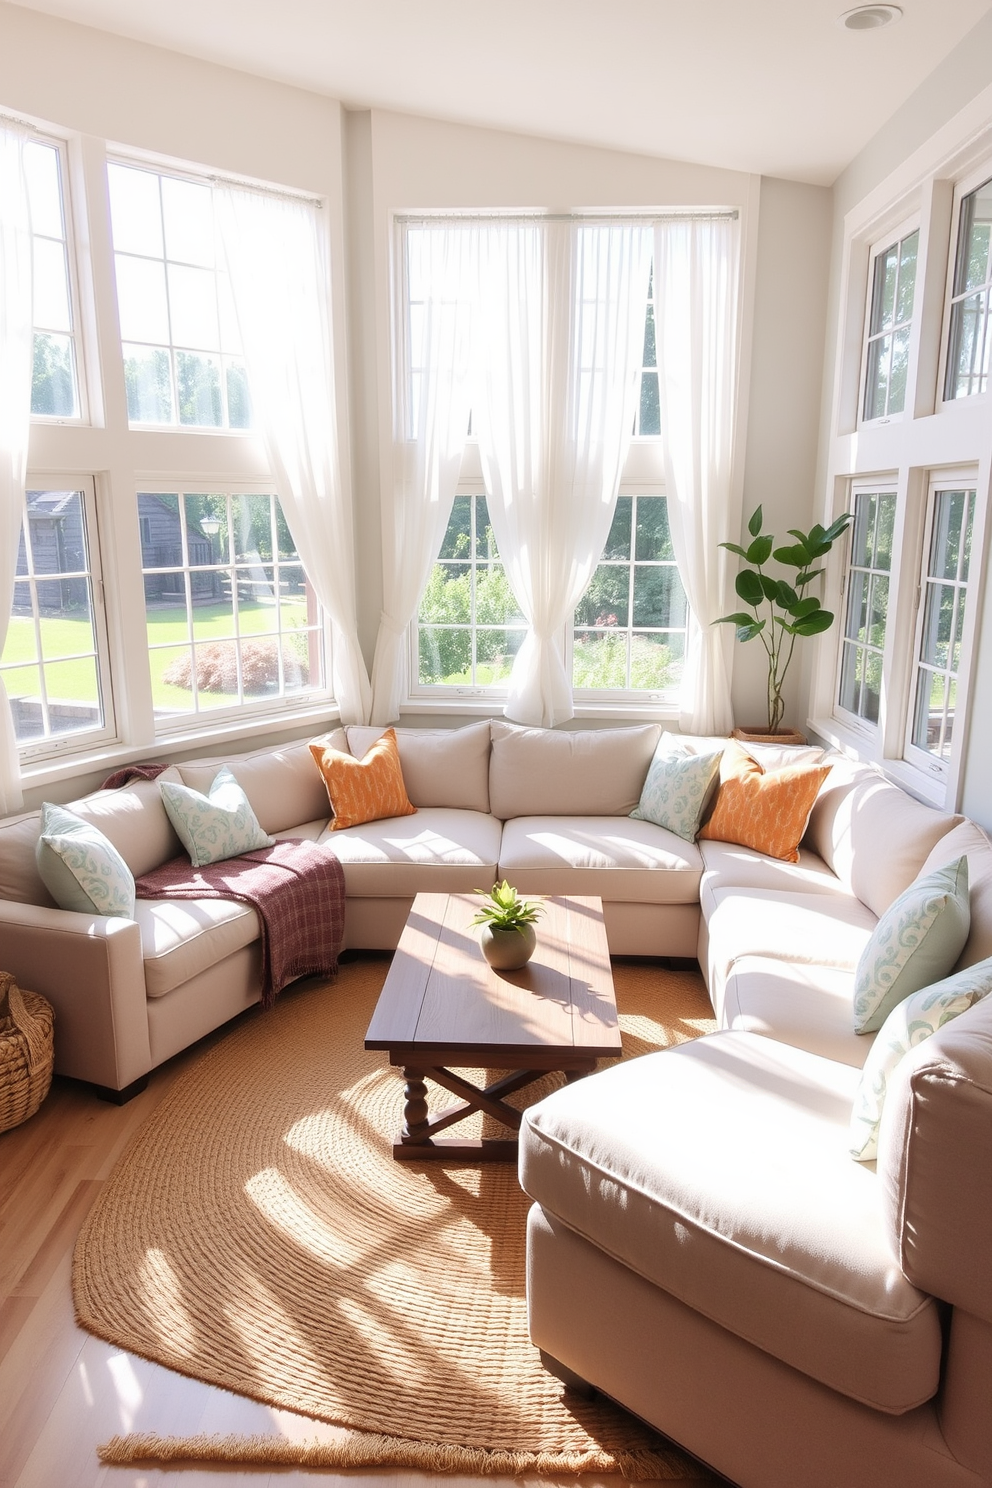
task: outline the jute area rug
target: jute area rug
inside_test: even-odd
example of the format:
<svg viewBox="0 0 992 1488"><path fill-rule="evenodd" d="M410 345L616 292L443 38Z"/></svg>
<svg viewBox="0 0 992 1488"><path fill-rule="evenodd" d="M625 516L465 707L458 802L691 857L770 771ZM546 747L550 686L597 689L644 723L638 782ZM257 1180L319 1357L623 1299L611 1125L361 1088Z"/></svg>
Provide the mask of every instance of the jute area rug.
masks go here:
<svg viewBox="0 0 992 1488"><path fill-rule="evenodd" d="M403 1102L401 1076L362 1044L389 958L348 961L333 982L300 984L266 1014L250 1015L182 1075L133 1140L83 1226L74 1258L73 1291L79 1324L111 1343L201 1381L352 1430L344 1442L293 1442L283 1438L117 1438L100 1450L105 1462L196 1459L328 1466L390 1465L508 1476L618 1470L633 1478L693 1478L701 1469L635 1419L603 1399L581 1400L545 1372L527 1334L524 1272L526 1200L512 1164L397 1163L390 1153ZM614 965L626 1058L693 1036L713 1025L699 973L630 962ZM452 1098L438 1090L438 1108Z"/></svg>

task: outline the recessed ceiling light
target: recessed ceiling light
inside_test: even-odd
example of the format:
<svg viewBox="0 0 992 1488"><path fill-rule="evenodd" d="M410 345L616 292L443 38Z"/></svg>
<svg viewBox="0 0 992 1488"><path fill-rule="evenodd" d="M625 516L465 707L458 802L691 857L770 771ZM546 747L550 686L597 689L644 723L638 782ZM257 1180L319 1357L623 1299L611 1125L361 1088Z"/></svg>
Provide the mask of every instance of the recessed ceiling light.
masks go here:
<svg viewBox="0 0 992 1488"><path fill-rule="evenodd" d="M869 30L886 26L902 18L903 12L899 6L885 3L859 6L841 15L838 22L846 28L855 31Z"/></svg>

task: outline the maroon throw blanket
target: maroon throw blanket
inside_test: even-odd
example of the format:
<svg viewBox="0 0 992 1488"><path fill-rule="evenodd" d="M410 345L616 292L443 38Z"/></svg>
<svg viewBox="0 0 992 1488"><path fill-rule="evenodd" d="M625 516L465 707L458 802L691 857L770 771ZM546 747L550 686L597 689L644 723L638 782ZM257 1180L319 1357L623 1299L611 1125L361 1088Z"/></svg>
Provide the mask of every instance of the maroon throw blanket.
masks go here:
<svg viewBox="0 0 992 1488"><path fill-rule="evenodd" d="M262 1006L269 1007L283 987L300 976L335 972L343 935L345 896L343 867L332 851L305 840L291 839L195 869L185 854L136 879L137 898L232 899L247 903L257 910L261 926L262 972Z"/></svg>

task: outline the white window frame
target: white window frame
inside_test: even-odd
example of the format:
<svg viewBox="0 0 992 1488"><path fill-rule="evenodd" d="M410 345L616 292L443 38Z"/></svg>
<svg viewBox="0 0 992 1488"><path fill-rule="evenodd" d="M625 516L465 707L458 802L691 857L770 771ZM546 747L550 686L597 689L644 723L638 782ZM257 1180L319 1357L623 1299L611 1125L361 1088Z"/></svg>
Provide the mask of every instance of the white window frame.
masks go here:
<svg viewBox="0 0 992 1488"><path fill-rule="evenodd" d="M581 688L573 684L573 698L577 712L589 713L601 710L630 712L631 708L655 710L674 715L678 710L679 685L668 690L638 689L633 688L615 689ZM624 479L621 484L617 499L625 497L640 497L655 500L668 500L663 482L632 481ZM572 679L574 666L575 622L568 628L565 640L565 658L567 675ZM634 626L632 586L634 575L631 571L630 606L627 625L617 630L629 636L643 627ZM683 657L683 663L688 652L689 638L693 621L687 603L687 619ZM636 562L632 548L628 565L632 572ZM652 437L646 435L645 442Z"/></svg>
<svg viewBox="0 0 992 1488"><path fill-rule="evenodd" d="M75 491L81 495L86 529L88 570L97 675L103 709L103 723L90 728L28 740L18 743L18 752L22 761L49 760L93 749L116 741L118 734L103 569L101 532L94 480L91 476L63 471L56 473L29 471L26 483L26 492L45 490ZM60 575L45 575L37 582L50 582ZM37 663L43 669L44 662Z"/></svg>
<svg viewBox="0 0 992 1488"><path fill-rule="evenodd" d="M889 596L886 620L886 643L882 649L882 691L879 721L875 722L845 708L840 699L845 647L848 643L845 634L850 591L856 521L851 523L843 537L843 570L835 623L838 629L836 671L833 689L833 713L853 732L871 738L877 738L885 724L885 711L891 667L893 614L896 607L899 560L896 536L900 529L901 502L896 480L858 480L851 483L845 509L854 512L859 497L891 495L894 501L893 561L888 576ZM868 570L873 574L881 570Z"/></svg>
<svg viewBox="0 0 992 1488"><path fill-rule="evenodd" d="M911 653L904 658L904 678L902 719L903 737L901 756L905 766L941 787L945 796L949 785L955 782L963 759L970 715L969 708L979 602L984 572L985 525L984 508L978 470L972 465L931 473L927 482L924 520L917 555L915 605L912 628L913 643ZM972 541L965 601L959 668L955 675L956 695L955 720L952 747L948 759L936 757L913 744L916 680L926 616L928 569L937 496L941 491L974 491Z"/></svg>
<svg viewBox="0 0 992 1488"><path fill-rule="evenodd" d="M952 307L955 299L954 285L964 201L983 185L992 181L992 157L986 155L981 165L970 170L955 182L951 209L939 360L939 376L938 403L941 408L970 403L986 398L992 393L992 368L990 368L989 384L985 392L948 397L947 392L951 378L950 367Z"/></svg>
<svg viewBox="0 0 992 1488"><path fill-rule="evenodd" d="M256 702L247 700L227 707L193 708L186 712L155 714L153 709L155 739L164 741L200 732L214 725L223 728L239 721L250 722L263 718L278 727L281 714L294 714L320 706L325 710L334 704L329 685L331 659L331 641L327 618L315 595L324 683L292 693L266 697ZM181 509L183 495L210 495L220 497L253 496L279 497L273 483L199 481L189 480L175 482L159 479L140 484L134 496L134 525L139 526L138 498L143 495L178 495ZM191 575L199 570L185 562L177 566L183 573L188 605ZM139 567L143 595L145 574L156 572ZM236 642L250 638L237 631L235 611ZM233 556L226 565L219 564L214 567L232 566ZM188 623L192 625L192 617L188 610ZM181 521L185 533L185 515ZM272 638L268 633L260 639Z"/></svg>
<svg viewBox="0 0 992 1488"><path fill-rule="evenodd" d="M863 342L859 377L858 424L868 427L903 420L911 403L915 382L918 338L916 331L919 320L921 253L923 242L923 233L920 215L916 213L906 218L875 241L869 249L867 266ZM889 332L872 333L871 326L876 274L880 258L892 248L897 247L915 232L920 234L917 253L912 314L907 322L898 323L909 327L905 398L902 409L892 412L888 411L888 390L886 396L886 412L869 419L866 412L868 396L868 376L871 343L896 330L895 322Z"/></svg>
<svg viewBox="0 0 992 1488"><path fill-rule="evenodd" d="M68 142L65 138L40 130L34 130L31 141L54 148L57 152L61 193L61 201L67 265L69 304L78 412L75 416L37 413L32 411L30 417L33 424L54 426L81 427L90 424L92 401L89 396L88 381L89 360L87 353L85 304L82 293L76 230L75 194Z"/></svg>

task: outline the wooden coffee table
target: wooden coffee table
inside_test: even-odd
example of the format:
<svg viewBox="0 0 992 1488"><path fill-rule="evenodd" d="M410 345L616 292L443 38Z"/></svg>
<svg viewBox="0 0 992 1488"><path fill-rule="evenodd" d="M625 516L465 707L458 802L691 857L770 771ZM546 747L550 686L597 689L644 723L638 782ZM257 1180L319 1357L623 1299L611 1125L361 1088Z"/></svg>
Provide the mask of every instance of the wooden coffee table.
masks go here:
<svg viewBox="0 0 992 1488"><path fill-rule="evenodd" d="M437 1134L476 1111L485 1112L516 1133L522 1117L504 1098L552 1071L563 1071L568 1081L593 1071L599 1058L620 1056L621 1042L601 901L592 897L552 897L544 900L545 912L537 923L537 951L527 966L515 972L492 971L481 952L478 929L469 925L480 903L476 895L417 894L365 1038L365 1049L388 1051L390 1063L403 1069L405 1084L404 1123L393 1149L394 1158L516 1159L517 1138L439 1139ZM461 1099L435 1116L427 1111L427 1077ZM511 1071L483 1089L472 1084L448 1067Z"/></svg>

